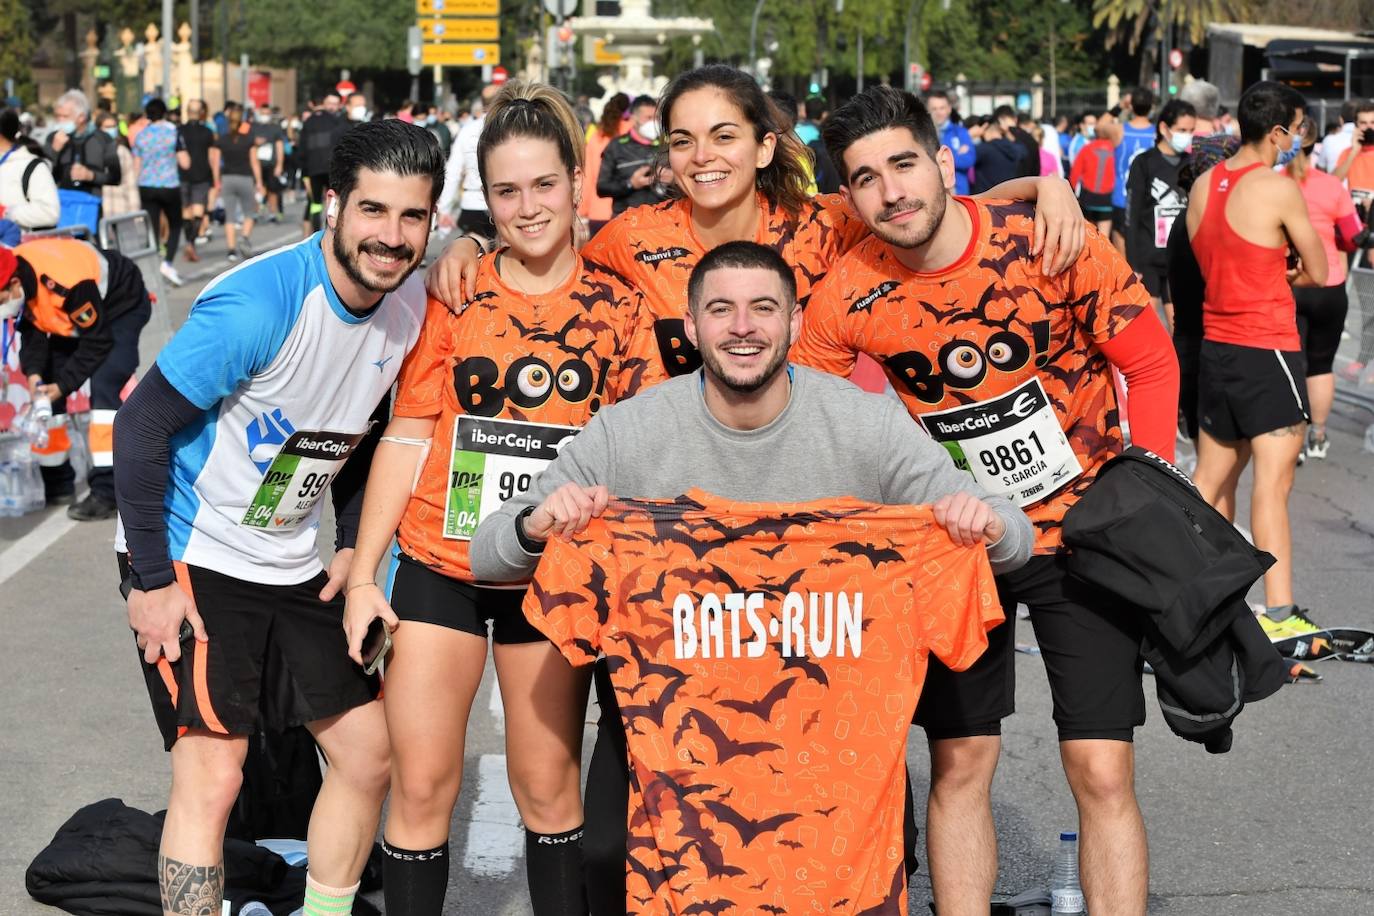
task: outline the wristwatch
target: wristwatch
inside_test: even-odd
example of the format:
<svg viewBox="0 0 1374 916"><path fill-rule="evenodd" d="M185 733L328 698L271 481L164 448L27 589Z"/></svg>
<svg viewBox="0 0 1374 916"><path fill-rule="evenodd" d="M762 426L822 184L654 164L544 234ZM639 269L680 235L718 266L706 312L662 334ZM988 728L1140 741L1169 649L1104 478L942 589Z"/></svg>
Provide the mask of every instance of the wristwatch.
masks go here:
<svg viewBox="0 0 1374 916"><path fill-rule="evenodd" d="M524 525L525 521L534 512L535 506L526 506L515 518L515 531L520 545L528 554L542 554L545 546L544 542L533 540L525 531Z"/></svg>

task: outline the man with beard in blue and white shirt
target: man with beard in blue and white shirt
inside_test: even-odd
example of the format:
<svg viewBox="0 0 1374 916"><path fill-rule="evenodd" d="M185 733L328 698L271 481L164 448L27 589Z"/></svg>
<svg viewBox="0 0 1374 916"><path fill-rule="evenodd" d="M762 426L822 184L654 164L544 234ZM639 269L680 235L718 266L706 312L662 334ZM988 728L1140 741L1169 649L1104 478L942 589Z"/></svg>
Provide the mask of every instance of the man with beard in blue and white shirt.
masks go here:
<svg viewBox="0 0 1374 916"><path fill-rule="evenodd" d="M444 161L434 137L422 128L391 120L359 125L342 137L332 156L324 230L297 244L262 255L217 278L199 296L188 318L116 417L115 476L127 552L120 556L129 610L157 723L172 757L172 787L158 861L163 910L174 914L219 913L224 889L223 836L252 732L307 724L330 763L311 818L305 914L348 912L372 843L389 781L388 741L376 674L367 674L347 658L341 589L350 565L368 459L369 434L407 352L417 340L426 302L420 279L410 277L424 254L443 182ZM335 555L326 573L315 545L324 494L331 493L339 520Z"/></svg>

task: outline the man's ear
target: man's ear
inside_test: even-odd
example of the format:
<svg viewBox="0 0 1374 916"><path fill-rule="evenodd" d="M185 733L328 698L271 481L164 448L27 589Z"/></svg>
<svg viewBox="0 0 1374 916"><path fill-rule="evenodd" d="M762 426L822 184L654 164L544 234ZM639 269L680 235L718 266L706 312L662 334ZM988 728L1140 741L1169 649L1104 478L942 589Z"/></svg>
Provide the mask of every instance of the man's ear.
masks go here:
<svg viewBox="0 0 1374 916"><path fill-rule="evenodd" d="M684 317L684 332L688 340L694 348L698 348L698 340L697 329L695 325L694 309L689 305L688 309Z"/></svg>

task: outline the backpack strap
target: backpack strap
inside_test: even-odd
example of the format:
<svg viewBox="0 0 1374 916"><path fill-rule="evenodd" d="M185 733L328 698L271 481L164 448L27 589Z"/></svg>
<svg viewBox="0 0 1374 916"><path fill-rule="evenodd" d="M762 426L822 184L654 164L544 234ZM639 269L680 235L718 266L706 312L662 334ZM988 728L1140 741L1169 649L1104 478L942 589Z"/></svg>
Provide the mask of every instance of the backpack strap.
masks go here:
<svg viewBox="0 0 1374 916"><path fill-rule="evenodd" d="M21 179L21 191L26 201L30 200L28 191L32 174L36 170L39 165L43 164L44 160L39 158L35 157L26 166Z"/></svg>

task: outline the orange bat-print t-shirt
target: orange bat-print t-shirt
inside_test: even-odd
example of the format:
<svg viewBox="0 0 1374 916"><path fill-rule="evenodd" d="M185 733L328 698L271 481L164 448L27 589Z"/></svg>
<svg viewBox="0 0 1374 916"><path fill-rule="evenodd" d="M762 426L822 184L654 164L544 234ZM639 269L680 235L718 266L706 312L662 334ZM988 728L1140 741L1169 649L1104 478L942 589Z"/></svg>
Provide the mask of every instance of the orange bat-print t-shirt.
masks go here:
<svg viewBox="0 0 1374 916"><path fill-rule="evenodd" d="M567 438L575 434L601 406L631 395L647 383L656 359L640 296L613 273L583 259L561 287L537 296L517 291L500 280L499 254L482 259L472 303L459 315L431 298L418 343L405 360L398 381L394 416L438 419L397 534L401 549L412 558L451 577L472 582L468 542L478 522L515 493L525 491Z"/></svg>
<svg viewBox="0 0 1374 916"><path fill-rule="evenodd" d="M626 733L630 773L627 861L627 914L811 913L907 912L902 827L906 739L931 652L957 671L971 665L986 647L986 631L1004 620L984 548L956 547L926 508L877 506L846 498L803 504L741 504L694 491L674 501L618 500L571 541L550 539L524 601L525 615L576 665L605 653Z"/></svg>
<svg viewBox="0 0 1374 916"><path fill-rule="evenodd" d="M670 377L690 373L700 366L700 357L685 335L683 319L688 310L687 288L689 275L708 249L697 238L691 223L691 201L685 198L630 209L605 225L584 249L584 255L614 269L644 294L664 371ZM798 303L805 308L813 288L836 259L868 234L867 228L840 195L820 195L809 200L795 217L758 194L760 216L755 241L778 252L793 269L798 287Z"/></svg>
<svg viewBox="0 0 1374 916"><path fill-rule="evenodd" d="M1029 255L1034 231L1034 207L1023 203L991 203L956 197L948 206L965 206L974 224L969 247L957 261L939 273L914 273L897 261L889 244L870 237L838 261L813 295L793 357L797 362L846 377L860 352L875 358L912 415L990 492L1005 494L1026 512L1037 529L1036 554L1054 553L1062 545L1061 519L1091 483L1100 466L1123 450L1123 437L1111 368L1099 345L1118 335L1151 304L1148 294L1127 263L1094 228L1088 227L1086 250L1067 271L1052 278L1043 273L1040 259Z"/></svg>

